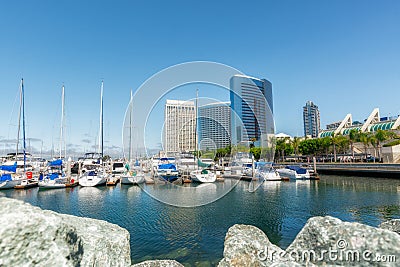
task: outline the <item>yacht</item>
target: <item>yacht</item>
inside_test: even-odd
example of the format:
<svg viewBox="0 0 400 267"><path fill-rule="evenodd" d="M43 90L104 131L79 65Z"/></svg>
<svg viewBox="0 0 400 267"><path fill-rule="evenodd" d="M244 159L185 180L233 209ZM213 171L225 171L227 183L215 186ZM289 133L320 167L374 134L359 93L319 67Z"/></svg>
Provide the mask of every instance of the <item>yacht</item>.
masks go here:
<svg viewBox="0 0 400 267"><path fill-rule="evenodd" d="M281 176L290 178L291 179L310 179L310 174L308 170L299 166L294 165L290 165L283 168L281 168L277 169L277 171Z"/></svg>

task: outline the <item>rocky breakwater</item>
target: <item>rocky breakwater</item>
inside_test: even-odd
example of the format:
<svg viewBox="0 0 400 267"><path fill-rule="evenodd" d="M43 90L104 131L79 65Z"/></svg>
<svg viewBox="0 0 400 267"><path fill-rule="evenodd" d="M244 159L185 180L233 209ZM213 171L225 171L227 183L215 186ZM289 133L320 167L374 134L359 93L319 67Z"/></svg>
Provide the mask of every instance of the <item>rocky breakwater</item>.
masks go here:
<svg viewBox="0 0 400 267"><path fill-rule="evenodd" d="M0 197L0 266L131 266L129 238L129 232L119 226L104 221L61 214L32 206L21 201Z"/></svg>
<svg viewBox="0 0 400 267"><path fill-rule="evenodd" d="M285 251L271 243L266 235L259 229L253 226L245 225L235 225L229 229L225 239L224 258L219 262L219 267L234 266L345 266L400 266L400 235L390 230L398 230L399 221L392 221L382 224L383 229L369 226L358 223L344 222L336 218L327 216L310 218L293 242Z"/></svg>

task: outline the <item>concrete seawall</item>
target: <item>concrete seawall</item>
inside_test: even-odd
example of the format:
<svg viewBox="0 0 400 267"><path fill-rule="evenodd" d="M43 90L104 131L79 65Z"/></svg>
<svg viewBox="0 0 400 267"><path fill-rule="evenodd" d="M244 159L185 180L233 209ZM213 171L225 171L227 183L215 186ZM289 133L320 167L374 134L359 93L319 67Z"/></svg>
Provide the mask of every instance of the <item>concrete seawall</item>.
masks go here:
<svg viewBox="0 0 400 267"><path fill-rule="evenodd" d="M344 175L355 176L374 177L391 178L395 178L400 179L400 164L392 164L370 163L357 163L359 164L351 163L341 163L323 164L319 163L321 164L317 164L317 172L321 174L331 174Z"/></svg>

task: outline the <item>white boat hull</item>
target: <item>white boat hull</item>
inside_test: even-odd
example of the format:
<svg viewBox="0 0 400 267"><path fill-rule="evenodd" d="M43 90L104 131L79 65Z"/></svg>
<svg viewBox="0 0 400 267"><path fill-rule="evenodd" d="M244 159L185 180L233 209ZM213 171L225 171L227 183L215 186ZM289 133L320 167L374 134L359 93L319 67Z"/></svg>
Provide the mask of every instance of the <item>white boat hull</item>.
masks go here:
<svg viewBox="0 0 400 267"><path fill-rule="evenodd" d="M280 175L277 171L273 170L266 172L260 172L259 175L264 181L278 181L282 180L281 176Z"/></svg>
<svg viewBox="0 0 400 267"><path fill-rule="evenodd" d="M9 189L14 188L14 186L21 184L21 180L6 180L8 181L4 181L0 183L0 189Z"/></svg>
<svg viewBox="0 0 400 267"><path fill-rule="evenodd" d="M41 188L51 189L64 188L66 187L66 184L67 180L65 179L57 179L53 180L45 179L46 180L39 181L38 186Z"/></svg>
<svg viewBox="0 0 400 267"><path fill-rule="evenodd" d="M201 173L201 171L194 171L192 172L191 172L190 176L192 180L192 181L202 183L212 183L216 181L216 174L212 172L205 173Z"/></svg>
<svg viewBox="0 0 400 267"><path fill-rule="evenodd" d="M79 178L79 185L81 186L88 187L92 187L106 184L107 178L106 176L100 175L85 175Z"/></svg>
<svg viewBox="0 0 400 267"><path fill-rule="evenodd" d="M121 183L124 184L141 184L145 182L145 180L144 175L138 175L134 176L121 176Z"/></svg>
<svg viewBox="0 0 400 267"><path fill-rule="evenodd" d="M298 174L296 171L284 168L280 169L278 169L277 172L282 176L287 177L291 179L310 179L310 175L308 171L304 174Z"/></svg>

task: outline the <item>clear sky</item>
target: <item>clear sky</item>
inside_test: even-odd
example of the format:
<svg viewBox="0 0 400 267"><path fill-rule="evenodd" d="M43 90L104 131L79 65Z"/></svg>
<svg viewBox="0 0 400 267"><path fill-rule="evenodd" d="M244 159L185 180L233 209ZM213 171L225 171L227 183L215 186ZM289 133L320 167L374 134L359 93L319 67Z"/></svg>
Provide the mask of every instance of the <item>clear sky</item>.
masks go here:
<svg viewBox="0 0 400 267"><path fill-rule="evenodd" d="M98 131L100 86L104 78L104 118L106 151L112 148L118 152L122 146L121 129L131 89L135 90L154 73L175 64L197 60L214 61L229 65L249 75L270 80L273 85L276 130L293 135L303 135L302 106L310 99L320 107L322 126L341 119L348 113L353 113L353 120L364 120L375 107L379 107L382 115L400 114L400 1L395 1L225 1L3 1L0 10L0 112L1 116L0 139L0 152L7 148L8 140L16 138L17 96L20 79L24 77L26 93L27 135L37 152L43 140L43 151L58 145L60 117L61 87L64 82L66 89L67 139L70 149L77 153L92 150Z"/></svg>

